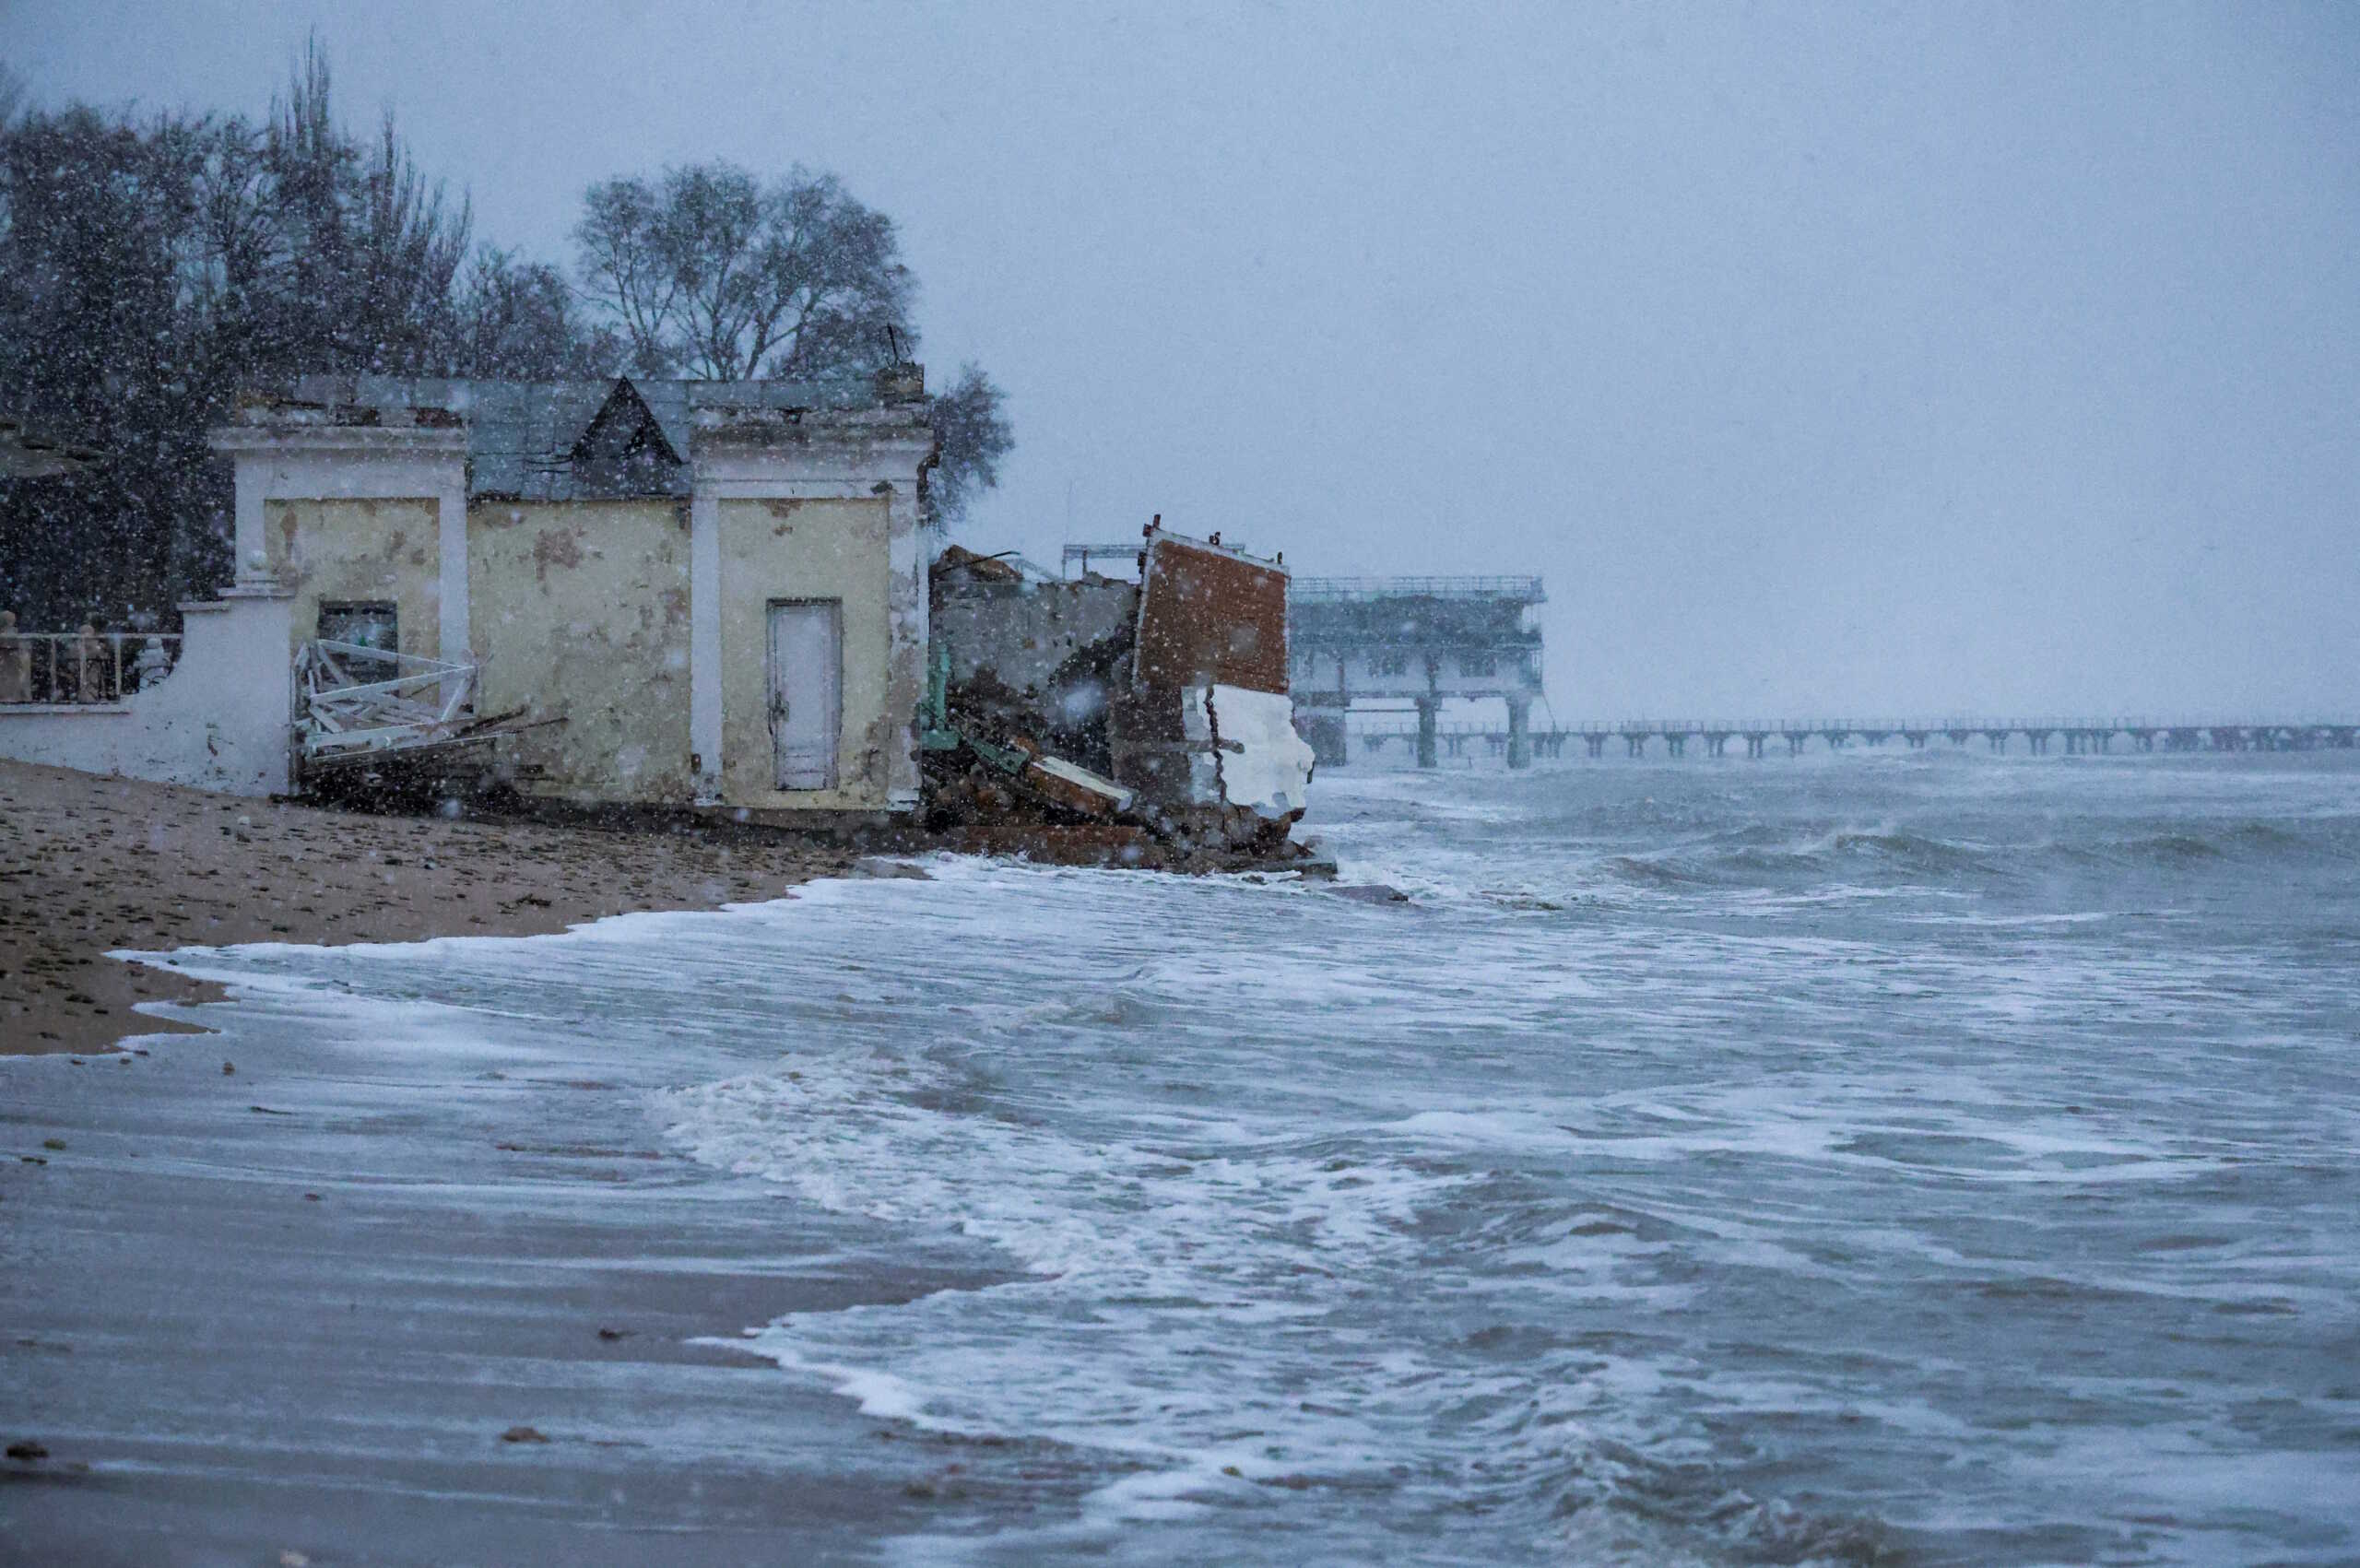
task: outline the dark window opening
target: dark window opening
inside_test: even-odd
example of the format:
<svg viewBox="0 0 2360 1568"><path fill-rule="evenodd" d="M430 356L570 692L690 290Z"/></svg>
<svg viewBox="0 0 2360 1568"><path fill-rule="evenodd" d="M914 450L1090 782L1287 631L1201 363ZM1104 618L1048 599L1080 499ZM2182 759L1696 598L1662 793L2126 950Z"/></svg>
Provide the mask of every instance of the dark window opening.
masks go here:
<svg viewBox="0 0 2360 1568"><path fill-rule="evenodd" d="M399 648L397 607L391 602L354 602L350 603L323 603L319 609L317 634L320 640L382 651L384 656L339 654L336 660L356 681L362 684L394 678L398 670L393 655Z"/></svg>

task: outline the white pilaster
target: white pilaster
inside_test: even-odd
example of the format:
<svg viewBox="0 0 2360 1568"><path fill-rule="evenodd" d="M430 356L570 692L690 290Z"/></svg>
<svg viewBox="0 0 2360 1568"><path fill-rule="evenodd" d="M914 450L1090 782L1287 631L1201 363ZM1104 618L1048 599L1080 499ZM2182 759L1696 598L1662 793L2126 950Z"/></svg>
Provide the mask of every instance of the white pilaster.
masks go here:
<svg viewBox="0 0 2360 1568"><path fill-rule="evenodd" d="M690 507L690 744L696 760L696 788L700 803L718 803L721 797L722 724L721 556L717 496L709 485L700 482L693 491Z"/></svg>
<svg viewBox="0 0 2360 1568"><path fill-rule="evenodd" d="M241 584L258 585L268 573L265 506L267 488L265 458L257 454L240 454L234 461L235 524L233 578Z"/></svg>
<svg viewBox="0 0 2360 1568"><path fill-rule="evenodd" d="M438 492L439 625L439 656L445 661L468 662L471 658L471 631L466 489L462 478L445 484Z"/></svg>
<svg viewBox="0 0 2360 1568"><path fill-rule="evenodd" d="M920 805L922 791L918 760L918 721L916 704L926 689L929 635L928 560L918 505L915 468L891 486L888 498L889 605L889 690L913 693L901 749L889 763L888 805L894 810L912 810Z"/></svg>

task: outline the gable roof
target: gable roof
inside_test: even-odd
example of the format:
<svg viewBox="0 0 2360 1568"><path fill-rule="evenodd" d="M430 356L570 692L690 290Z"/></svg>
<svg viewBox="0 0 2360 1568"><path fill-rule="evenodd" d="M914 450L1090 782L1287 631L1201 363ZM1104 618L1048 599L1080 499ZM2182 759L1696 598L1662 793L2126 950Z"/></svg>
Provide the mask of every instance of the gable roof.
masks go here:
<svg viewBox="0 0 2360 1568"><path fill-rule="evenodd" d="M643 454L675 466L684 460L664 433L649 406L629 378L618 378L603 404L579 434L571 452L574 462L610 461Z"/></svg>
<svg viewBox="0 0 2360 1568"><path fill-rule="evenodd" d="M541 501L640 496L686 496L690 489L685 463L697 411L712 408L782 413L875 408L881 399L867 381L827 383L769 381L714 382L619 377L538 382L360 376L306 376L275 404L280 409L324 410L335 422L365 425L458 425L466 430L468 497Z"/></svg>

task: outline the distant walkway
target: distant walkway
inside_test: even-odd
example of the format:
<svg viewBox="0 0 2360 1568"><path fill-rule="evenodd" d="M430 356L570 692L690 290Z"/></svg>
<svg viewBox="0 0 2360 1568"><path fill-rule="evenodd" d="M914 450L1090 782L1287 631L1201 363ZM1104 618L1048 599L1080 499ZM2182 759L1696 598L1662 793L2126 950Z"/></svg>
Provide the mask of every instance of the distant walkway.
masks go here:
<svg viewBox="0 0 2360 1568"><path fill-rule="evenodd" d="M2142 717L1952 718L1935 720L1686 720L1636 719L1587 722L1531 729L1528 736L1535 756L1562 757L1569 741L1578 740L1594 759L1618 737L1631 758L1646 756L1650 742L1661 742L1667 756L1684 757L1691 741L1702 742L1702 755L1722 757L1731 740L1741 740L1748 757L1764 757L1774 741L1783 742L1788 755L1800 756L1815 738L1828 750L1880 747L1898 737L1911 750L1924 749L1939 737L1960 748L1980 737L1988 750L2005 752L2012 739L2021 737L2031 753L2046 754L2060 740L2067 754L2108 752L2118 738L2137 751L2282 751L2354 748L2360 743L2360 720L2157 720ZM1511 737L1505 726L1463 724L1435 726L1434 739L1454 757L1480 743L1492 754L1505 752ZM1374 752L1397 739L1416 748L1420 730L1413 725L1354 731L1353 740Z"/></svg>

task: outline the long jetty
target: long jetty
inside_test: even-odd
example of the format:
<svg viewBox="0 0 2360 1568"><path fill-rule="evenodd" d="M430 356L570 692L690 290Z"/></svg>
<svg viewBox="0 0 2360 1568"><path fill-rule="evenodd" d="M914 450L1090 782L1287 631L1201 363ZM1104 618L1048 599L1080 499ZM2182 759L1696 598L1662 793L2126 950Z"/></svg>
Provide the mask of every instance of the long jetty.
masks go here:
<svg viewBox="0 0 2360 1568"><path fill-rule="evenodd" d="M1643 757L1657 741L1669 757L1683 757L1693 741L1703 756L1722 757L1732 741L1742 741L1746 756L1759 759L1781 743L1787 755L1800 756L1815 740L1826 750L1881 747L1895 739L1910 749L1923 749L1939 738L1962 749L1979 739L1991 751L2004 752L2018 738L2032 754L2046 754L2059 743L2068 754L2108 752L2118 739L2136 751L2288 751L2354 748L2360 743L2360 720L2159 719L2133 717L1742 720L1629 719L1535 726L1515 739L1528 740L1535 756L1559 757L1577 739L1591 758L1599 758L1618 739L1630 758ZM1479 724L1435 725L1434 738L1453 757L1480 745L1494 755L1508 750L1512 736L1505 727ZM1421 736L1417 725L1360 728L1353 737L1372 752L1398 738L1415 747Z"/></svg>

